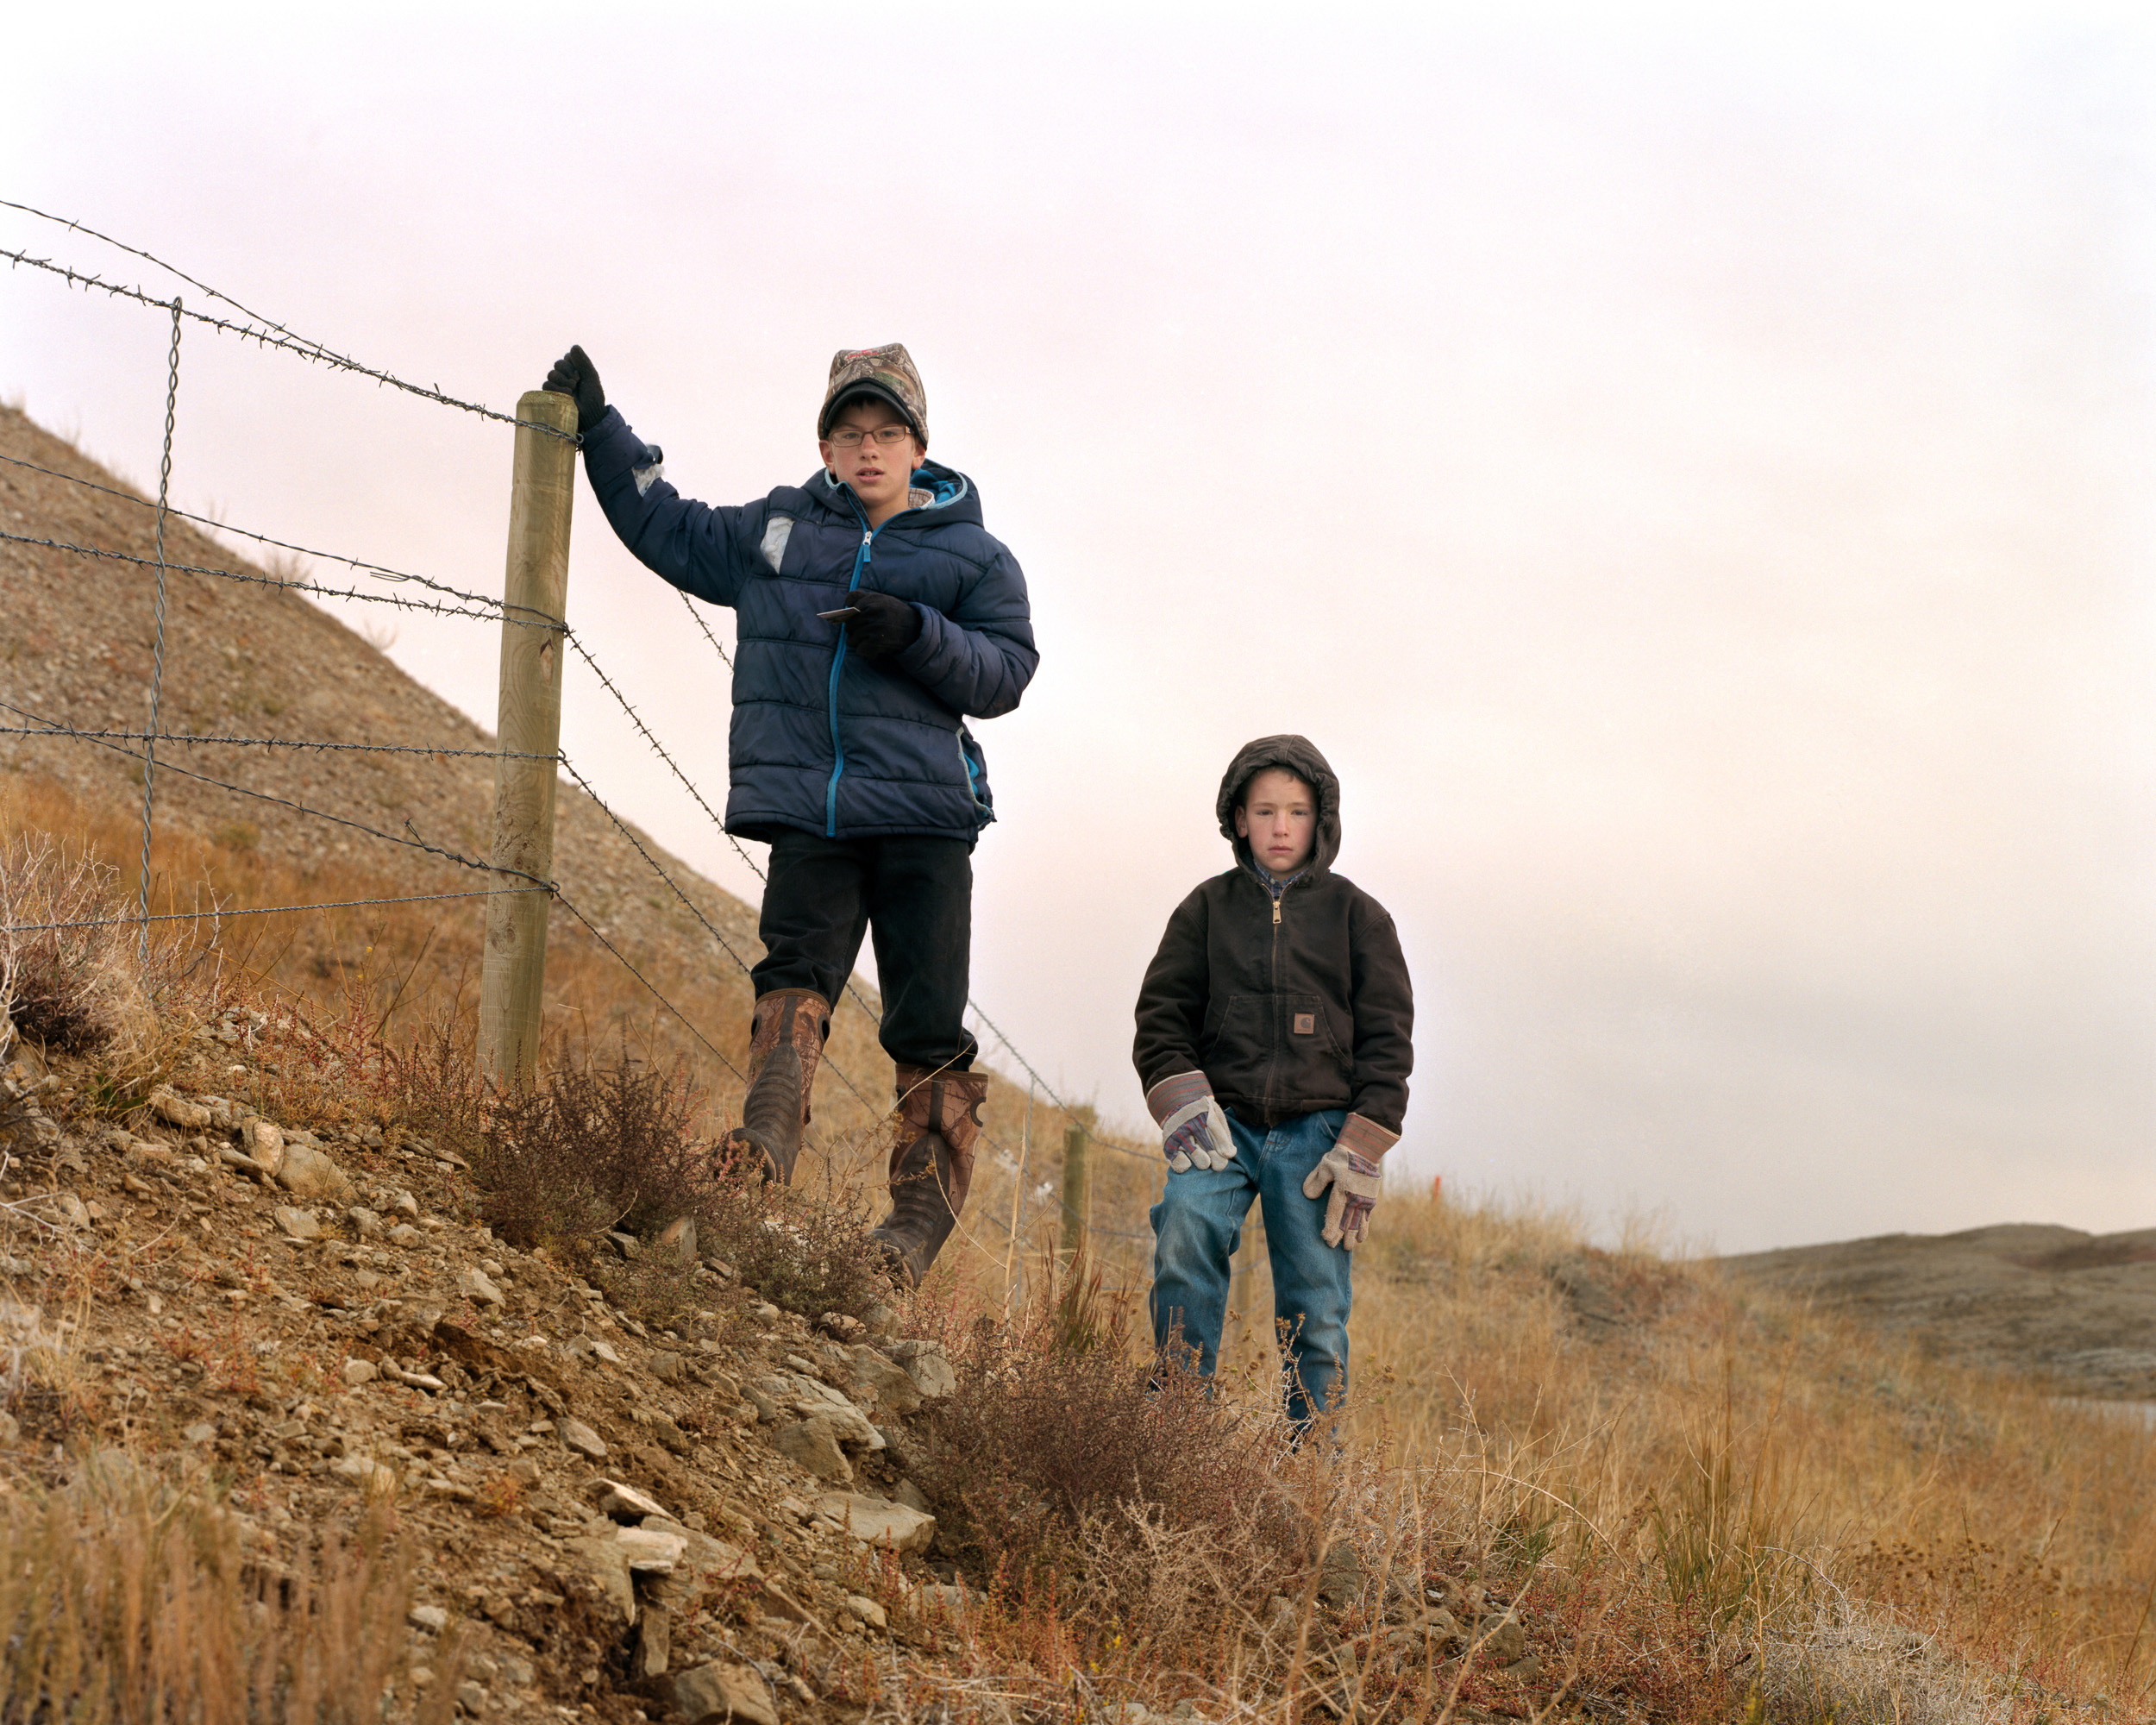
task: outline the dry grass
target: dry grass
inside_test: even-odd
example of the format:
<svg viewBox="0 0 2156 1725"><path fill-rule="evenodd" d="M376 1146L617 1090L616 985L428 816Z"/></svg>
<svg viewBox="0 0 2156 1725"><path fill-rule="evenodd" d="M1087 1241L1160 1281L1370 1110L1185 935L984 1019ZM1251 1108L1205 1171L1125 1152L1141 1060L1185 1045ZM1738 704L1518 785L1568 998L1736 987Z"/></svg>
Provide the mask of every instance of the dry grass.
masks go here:
<svg viewBox="0 0 2156 1725"><path fill-rule="evenodd" d="M0 1637L9 1652L0 1668L0 1719L154 1724L185 1720L201 1725L353 1725L413 1716L414 1695L400 1655L408 1590L405 1570L377 1521L349 1542L333 1532L323 1537L310 1567L295 1575L253 1560L244 1521L192 1482L166 1477L121 1454L87 1458L66 1488L42 1494L20 1490L0 1499ZM453 1705L452 1684L440 1685L416 1717L445 1721Z"/></svg>

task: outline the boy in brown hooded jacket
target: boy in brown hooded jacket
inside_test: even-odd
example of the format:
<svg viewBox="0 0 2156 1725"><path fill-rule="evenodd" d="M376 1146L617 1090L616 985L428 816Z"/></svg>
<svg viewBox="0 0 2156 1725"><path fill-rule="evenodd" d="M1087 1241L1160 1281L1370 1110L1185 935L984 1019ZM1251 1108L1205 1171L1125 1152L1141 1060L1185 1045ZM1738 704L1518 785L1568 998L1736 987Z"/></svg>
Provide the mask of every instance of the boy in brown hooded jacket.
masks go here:
<svg viewBox="0 0 2156 1725"><path fill-rule="evenodd" d="M1215 1371L1232 1256L1252 1201L1263 1204L1275 1291L1275 1320L1288 1357L1288 1414L1304 1429L1345 1394L1352 1250L1363 1240L1381 1185L1380 1160L1401 1133L1412 1065L1412 988L1392 919L1377 901L1331 869L1339 847L1338 782L1325 759L1306 738L1286 734L1257 740L1238 752L1220 785L1215 809L1236 866L1196 888L1176 908L1145 976L1137 1009L1135 1061L1170 1165L1163 1198L1150 1212L1156 1235L1153 1311L1156 1345L1191 1349L1201 1375Z"/></svg>

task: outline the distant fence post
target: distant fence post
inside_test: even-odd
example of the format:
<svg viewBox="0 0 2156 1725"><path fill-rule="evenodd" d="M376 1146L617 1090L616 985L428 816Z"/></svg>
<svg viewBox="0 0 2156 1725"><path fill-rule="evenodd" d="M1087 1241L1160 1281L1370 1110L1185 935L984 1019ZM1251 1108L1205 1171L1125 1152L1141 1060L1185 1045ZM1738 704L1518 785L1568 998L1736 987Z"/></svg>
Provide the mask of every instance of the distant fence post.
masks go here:
<svg viewBox="0 0 2156 1725"><path fill-rule="evenodd" d="M1075 1258L1083 1237L1087 1223L1087 1150L1089 1133L1082 1123L1071 1123L1067 1129L1064 1141L1062 1190L1062 1242L1065 1256Z"/></svg>
<svg viewBox="0 0 2156 1725"><path fill-rule="evenodd" d="M576 449L570 439L520 425L515 435L505 583L498 696L498 756L492 863L494 887L500 894L487 900L479 1027L479 1061L481 1076L505 1088L527 1085L535 1072L540 1040L549 896L542 892L500 892L531 885L526 875L551 880L563 655L560 633L534 624L533 612L566 622L566 590ZM517 417L573 434L577 421L573 397L536 390L519 398Z"/></svg>

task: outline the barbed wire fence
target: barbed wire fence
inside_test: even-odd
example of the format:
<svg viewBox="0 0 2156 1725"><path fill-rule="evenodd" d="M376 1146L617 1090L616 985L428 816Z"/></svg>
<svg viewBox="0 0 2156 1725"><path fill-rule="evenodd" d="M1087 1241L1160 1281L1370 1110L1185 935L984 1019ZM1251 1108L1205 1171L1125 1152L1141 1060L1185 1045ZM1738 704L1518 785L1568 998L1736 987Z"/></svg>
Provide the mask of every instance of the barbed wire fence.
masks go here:
<svg viewBox="0 0 2156 1725"><path fill-rule="evenodd" d="M427 842L406 822L402 834L161 758L158 750L213 747L449 757L553 759L633 849L660 884L686 909L712 944L745 976L751 964L563 750L549 756L405 743L353 742L168 731L161 726L167 581L172 574L194 575L330 600L378 605L440 617L545 629L562 637L646 745L761 882L767 875L583 640L561 618L353 555L321 549L173 508L171 490L183 329L186 325L291 356L486 420L574 442L577 435L404 379L265 317L147 251L26 204L0 199L0 206L98 240L166 272L237 315L224 317L20 248L0 248L0 260L166 316L171 321L157 500L3 453L1 462L154 512L154 555L0 528L0 542L142 570L156 582L148 722L144 730L85 729L1 699L0 709L23 722L0 725L0 735L70 739L139 760L142 783L141 878L135 916L146 960L152 925L254 917L544 894L566 912L724 1070L745 1085L743 1070L552 881ZM156 777L160 770L438 858L484 875L520 877L526 884L273 906L153 914L149 906ZM983 1140L1012 1176L1012 1209L1003 1220L981 1219L1011 1244L1044 1220L1027 1183L1033 1098L1042 1097L1090 1144L1160 1170L1160 1155L1100 1133L1088 1108L1069 1104L998 1024L969 996L969 1013L1029 1078L1026 1125L1016 1152L984 1129ZM172 517L287 555L343 566L354 584L334 587L308 578L169 561L165 525ZM684 593L680 599L709 646L730 672L733 661L700 609ZM117 925L121 918L8 925L8 934ZM872 1120L885 1113L834 1061L824 1062ZM850 976L846 996L880 1030L881 1013ZM1093 1226L1087 1232L1116 1239L1150 1241L1150 1233ZM358 580L422 590L429 595L373 591ZM962 1230L991 1257L998 1251L960 1220Z"/></svg>

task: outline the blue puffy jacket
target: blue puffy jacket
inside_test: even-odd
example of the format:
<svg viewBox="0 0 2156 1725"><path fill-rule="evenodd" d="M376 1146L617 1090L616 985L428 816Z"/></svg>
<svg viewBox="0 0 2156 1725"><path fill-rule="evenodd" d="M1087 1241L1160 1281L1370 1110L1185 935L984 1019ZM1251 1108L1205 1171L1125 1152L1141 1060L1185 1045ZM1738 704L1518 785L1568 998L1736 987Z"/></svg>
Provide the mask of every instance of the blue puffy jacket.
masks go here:
<svg viewBox="0 0 2156 1725"><path fill-rule="evenodd" d="M1024 576L1011 552L984 529L977 491L963 475L931 461L912 480L933 499L870 530L854 493L821 470L801 487L783 486L746 505L716 507L683 498L658 474L658 457L612 407L583 436L587 477L616 533L641 561L686 594L737 611L726 829L763 840L788 827L842 838L915 834L974 839L994 815L981 752L963 721L1014 710L1037 664ZM842 626L816 614L841 607L856 586L912 601L923 621L919 638L905 651L873 664L849 653Z"/></svg>

